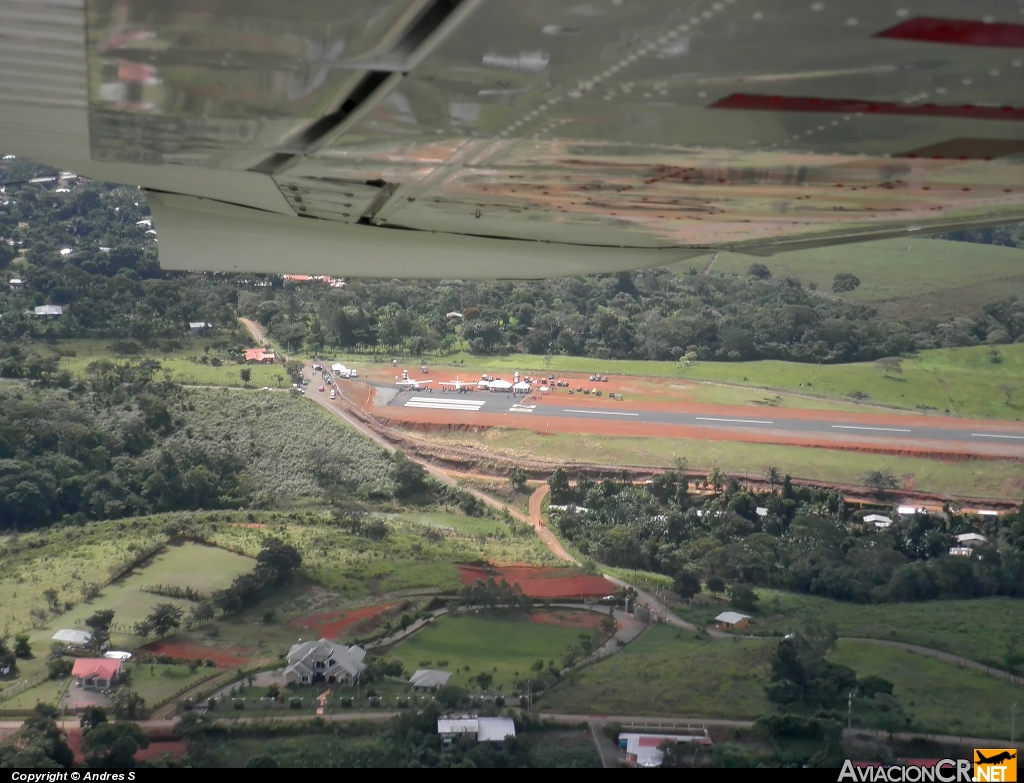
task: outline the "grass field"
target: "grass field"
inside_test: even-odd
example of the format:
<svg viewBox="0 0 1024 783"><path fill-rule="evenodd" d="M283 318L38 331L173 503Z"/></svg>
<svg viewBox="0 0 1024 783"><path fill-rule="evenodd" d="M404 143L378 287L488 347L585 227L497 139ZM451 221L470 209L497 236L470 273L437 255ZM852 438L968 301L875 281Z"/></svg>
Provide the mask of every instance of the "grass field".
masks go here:
<svg viewBox="0 0 1024 783"><path fill-rule="evenodd" d="M941 650L997 667L1005 668L1004 658L1013 639L1021 635L1020 623L1007 622L1007 618L1024 616L1024 602L1011 598L989 598L955 601L945 600L916 603L865 605L843 603L824 598L758 588L760 602L755 624L750 632L760 635L783 634L800 629L809 621L835 624L840 636L876 638L910 643ZM713 616L724 609L724 605L712 605L694 612L680 608L681 615L696 622L709 622Z"/></svg>
<svg viewBox="0 0 1024 783"><path fill-rule="evenodd" d="M749 256L724 252L718 254L710 273L745 276L752 261L764 263L776 278L795 277L805 285L813 283L821 293L851 302L875 305L879 310L907 317L938 317L961 314L1014 294L1024 297L1024 251L1014 248L919 238L886 240L856 245L844 245L780 254L767 258L753 259ZM836 295L832 291L833 278L840 272L854 273L862 283L853 291ZM679 266L685 272L693 265L685 262Z"/></svg>
<svg viewBox="0 0 1024 783"><path fill-rule="evenodd" d="M830 660L849 666L857 672L857 677L880 676L894 683L893 697L910 723L909 728L917 731L965 736L990 737L1010 737L1010 705L1024 703L1024 690L974 671L916 654L865 643L840 641L828 656Z"/></svg>
<svg viewBox="0 0 1024 783"><path fill-rule="evenodd" d="M135 363L144 358L155 359L161 363L161 372L170 371L174 380L180 383L195 385L211 385L244 386L238 371L247 366L251 372L250 386L257 387L290 388L291 380L281 365L241 365L226 354L213 348L214 338L188 337L177 340L183 347L176 350L146 349L137 355L120 356L110 350L111 344L120 341L87 339L62 341L53 346L65 354L59 366L77 377L86 377L88 365L95 361L104 360L120 363L127 361ZM209 349L209 357L218 356L223 363L218 367L200 363L199 359L205 355L204 349ZM76 356L66 356L73 351Z"/></svg>
<svg viewBox="0 0 1024 783"><path fill-rule="evenodd" d="M1018 500L1024 487L1024 473L1019 462L1010 460L972 461L952 463L923 458L868 454L846 451L767 444L663 438L629 437L561 433L548 435L525 430L495 428L479 433L448 433L416 434L433 441L482 448L509 456L525 456L554 461L576 460L602 464L641 467L671 467L678 456L686 457L691 468L703 470L717 465L728 474L762 476L765 466L773 465L795 477L825 483L862 484L863 476L871 470L889 470L919 491L966 497Z"/></svg>
<svg viewBox="0 0 1024 783"><path fill-rule="evenodd" d="M395 646L385 657L389 659L401 659L409 672L418 668L440 668L454 672L449 684L470 687L470 679L487 672L494 674L492 689L508 692L513 689L516 680L529 675L530 668L536 660L543 659L546 668L550 660L557 665L570 646L578 643L580 631L576 629L531 623L525 620L460 616L441 617L422 631Z"/></svg>
<svg viewBox="0 0 1024 783"><path fill-rule="evenodd" d="M772 640L721 641L697 640L691 632L680 632L666 625L657 625L613 657L570 675L568 680L543 697L538 705L543 712L581 714L645 715L745 719L753 719L769 709L763 690L774 644Z"/></svg>

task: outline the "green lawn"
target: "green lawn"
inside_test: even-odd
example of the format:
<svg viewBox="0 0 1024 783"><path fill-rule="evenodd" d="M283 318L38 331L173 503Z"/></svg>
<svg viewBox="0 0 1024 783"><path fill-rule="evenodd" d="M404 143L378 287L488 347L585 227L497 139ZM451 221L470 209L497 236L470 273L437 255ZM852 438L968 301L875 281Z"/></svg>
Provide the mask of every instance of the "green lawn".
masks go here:
<svg viewBox="0 0 1024 783"><path fill-rule="evenodd" d="M452 433L417 435L434 441L483 448L510 456L526 456L554 461L583 460L593 463L634 467L671 467L678 456L686 457L692 469L706 470L716 465L729 474L762 477L765 466L774 465L797 478L826 484L839 483L861 485L865 473L874 470L888 470L912 483L915 490L956 496L1019 500L1023 487L1021 463L1011 460L971 461L952 463L922 458L858 453L849 451L724 441L556 433L546 434L523 430L494 428L476 434Z"/></svg>
<svg viewBox="0 0 1024 783"><path fill-rule="evenodd" d="M491 672L494 678L492 689L511 691L517 678L527 677L531 666L541 658L547 667L549 661L559 662L570 646L578 643L580 630L537 624L521 620L464 616L447 616L439 619L420 632L395 646L385 657L402 660L407 670L412 671L418 668L441 667L440 661L448 661L443 668L454 673L449 683L468 688L470 679L483 672Z"/></svg>
<svg viewBox="0 0 1024 783"><path fill-rule="evenodd" d="M910 723L906 728L923 732L982 737L1010 737L1010 705L1024 703L1024 689L971 670L916 654L870 644L841 641L828 656L830 660L849 666L857 672L857 677L880 676L894 683L893 697Z"/></svg>
<svg viewBox="0 0 1024 783"><path fill-rule="evenodd" d="M947 600L912 603L869 605L849 604L818 597L758 588L760 599L758 615L750 632L767 635L798 630L809 620L835 624L840 636L876 638L905 642L942 650L973 660L1005 668L1004 659L1011 641L1020 635L1020 619L1024 617L1024 600L1009 598L989 598L954 601ZM717 605L692 614L694 620L707 621L725 607ZM1007 620L1016 617L1017 622Z"/></svg>
<svg viewBox="0 0 1024 783"><path fill-rule="evenodd" d="M56 705L61 694L68 683L67 679L62 680L47 680L16 695L0 701L0 708L7 710L29 710L39 703Z"/></svg>
<svg viewBox="0 0 1024 783"><path fill-rule="evenodd" d="M183 690L220 673L218 670L202 667L192 671L185 665L136 664L131 667L131 688L145 699L148 705L153 705L171 697Z"/></svg>
<svg viewBox="0 0 1024 783"><path fill-rule="evenodd" d="M666 625L656 625L636 641L611 658L570 675L568 680L543 697L537 704L543 712L581 714L637 715L746 719L753 719L769 709L763 691L774 644L772 640L721 641L697 640L692 633L679 631Z"/></svg>
<svg viewBox="0 0 1024 783"><path fill-rule="evenodd" d="M795 277L805 285L813 283L824 294L838 297L850 302L877 305L882 311L904 316L939 317L963 313L965 307L980 307L1013 294L1024 297L1024 251L1014 248L919 238L902 238L854 245L843 245L780 254L767 258L753 259L749 256L724 252L719 254L710 273L745 276L752 261L764 263L776 278ZM854 273L862 283L854 291L835 295L832 291L833 278L840 272ZM685 272L693 264L683 263L678 266Z"/></svg>

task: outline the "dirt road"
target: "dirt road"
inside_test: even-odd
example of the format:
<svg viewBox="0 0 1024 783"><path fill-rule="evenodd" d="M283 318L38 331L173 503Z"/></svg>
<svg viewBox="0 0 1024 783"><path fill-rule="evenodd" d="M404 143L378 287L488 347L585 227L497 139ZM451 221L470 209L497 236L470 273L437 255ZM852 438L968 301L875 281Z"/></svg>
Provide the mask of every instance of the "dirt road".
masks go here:
<svg viewBox="0 0 1024 783"><path fill-rule="evenodd" d="M261 326L253 320L244 318L238 318L239 322L243 324L249 332L255 342L259 345L265 345L265 335Z"/></svg>

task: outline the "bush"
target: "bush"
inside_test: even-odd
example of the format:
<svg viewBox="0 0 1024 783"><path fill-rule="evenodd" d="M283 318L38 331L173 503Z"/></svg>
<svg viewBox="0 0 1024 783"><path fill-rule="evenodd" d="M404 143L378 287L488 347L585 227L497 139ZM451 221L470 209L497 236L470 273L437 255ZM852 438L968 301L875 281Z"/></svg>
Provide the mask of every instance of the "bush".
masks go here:
<svg viewBox="0 0 1024 783"><path fill-rule="evenodd" d="M294 697L290 699L289 705L290 709L302 709L302 698Z"/></svg>

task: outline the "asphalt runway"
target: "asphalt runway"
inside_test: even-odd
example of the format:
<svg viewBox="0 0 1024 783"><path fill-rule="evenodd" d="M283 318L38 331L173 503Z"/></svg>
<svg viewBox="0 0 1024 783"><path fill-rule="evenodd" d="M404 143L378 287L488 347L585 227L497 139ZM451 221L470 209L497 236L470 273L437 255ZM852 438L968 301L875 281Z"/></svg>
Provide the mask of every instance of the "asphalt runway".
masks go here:
<svg viewBox="0 0 1024 783"><path fill-rule="evenodd" d="M682 411L676 412L632 409L615 410L615 402L606 398L608 404L592 408L593 398L581 395L567 396L562 389L542 402L526 397L487 392L424 391L400 391L387 401L386 407L466 413L495 414L588 420L613 420L625 423L663 424L754 433L767 431L789 433L795 436L840 439L856 436L869 437L877 441L892 440L894 447L907 440L932 442L937 446L967 443L1024 447L1024 427L995 422L964 422L962 427L956 425L956 420L942 419L943 426L929 426L928 417L903 416L907 420L920 417L922 424L910 423L888 426L865 421L854 414L833 411L828 419L795 417L790 410L785 417L773 416L770 408L755 416L734 416ZM573 404L576 399L587 400L587 405Z"/></svg>

